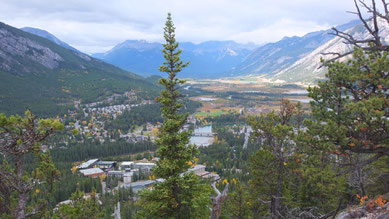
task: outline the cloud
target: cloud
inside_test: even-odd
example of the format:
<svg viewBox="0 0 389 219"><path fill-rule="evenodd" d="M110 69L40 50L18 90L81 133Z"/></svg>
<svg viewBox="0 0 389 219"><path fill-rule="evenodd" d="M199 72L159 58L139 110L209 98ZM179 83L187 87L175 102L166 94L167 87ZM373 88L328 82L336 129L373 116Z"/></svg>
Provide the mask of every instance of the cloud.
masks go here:
<svg viewBox="0 0 389 219"><path fill-rule="evenodd" d="M261 0L172 0L115 0L111 1L91 0L63 0L59 1L45 0L3 0L0 9L0 21L19 28L27 26L35 27L47 30L62 40L81 50L89 53L106 51L122 41L129 39L145 39L149 41L162 41L162 30L166 17L167 12L171 12L177 28L177 37L179 41L191 41L196 43L209 40L235 40L241 42L250 42L263 43L278 40L285 36L302 35L308 32L319 30L347 22L356 17L344 12L354 10L353 2L349 0L328 0L324 1L316 0L273 0L269 1Z"/></svg>
<svg viewBox="0 0 389 219"><path fill-rule="evenodd" d="M257 29L246 32L241 32L231 36L229 39L239 42L245 43L249 42L253 42L259 44L266 42L272 42L277 41L287 36L291 37L292 36L302 36L311 31L316 30L324 30L328 29L332 26L328 24L323 24L321 25L311 21L301 21L291 20L283 18L274 23L270 25L264 26Z"/></svg>

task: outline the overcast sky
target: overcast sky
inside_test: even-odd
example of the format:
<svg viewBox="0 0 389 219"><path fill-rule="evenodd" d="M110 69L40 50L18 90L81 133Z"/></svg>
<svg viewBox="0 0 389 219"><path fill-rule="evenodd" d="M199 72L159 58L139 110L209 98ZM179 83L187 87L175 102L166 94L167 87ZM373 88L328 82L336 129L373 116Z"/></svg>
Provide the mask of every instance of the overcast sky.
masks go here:
<svg viewBox="0 0 389 219"><path fill-rule="evenodd" d="M107 1L101 0L1 0L0 13L0 21L19 28L28 26L43 29L48 31L67 43L84 52L91 53L106 51L122 41L129 39L143 39L154 42L162 42L163 28L167 13L171 11L173 20L176 26L176 36L179 41L188 41L196 43L211 40L234 40L238 42L253 42L259 44L276 41L286 36L301 36L309 32L325 29L356 19L355 15L350 14L345 11L354 11L353 0L111 0Z"/></svg>

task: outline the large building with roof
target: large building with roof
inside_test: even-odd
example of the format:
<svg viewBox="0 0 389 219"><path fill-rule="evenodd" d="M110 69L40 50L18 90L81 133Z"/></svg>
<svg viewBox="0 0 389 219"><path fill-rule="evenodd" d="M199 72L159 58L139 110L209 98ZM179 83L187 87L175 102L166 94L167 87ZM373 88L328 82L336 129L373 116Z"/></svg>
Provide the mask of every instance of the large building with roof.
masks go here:
<svg viewBox="0 0 389 219"><path fill-rule="evenodd" d="M133 166L134 169L139 169L145 171L143 170L147 171L151 171L156 164L154 163L134 163Z"/></svg>
<svg viewBox="0 0 389 219"><path fill-rule="evenodd" d="M123 161L125 162L121 162L120 165L120 169L125 170L127 168L131 168L133 166L134 162L130 161Z"/></svg>
<svg viewBox="0 0 389 219"><path fill-rule="evenodd" d="M93 159L89 160L85 162L84 162L81 164L75 167L78 169L85 169L93 166L100 160L98 159Z"/></svg>
<svg viewBox="0 0 389 219"><path fill-rule="evenodd" d="M117 163L116 161L100 161L95 164L97 164L99 168L104 169L111 169L116 167Z"/></svg>
<svg viewBox="0 0 389 219"><path fill-rule="evenodd" d="M84 169L80 170L80 173L87 177L95 178L105 174L103 170L99 168L91 168L89 169Z"/></svg>
<svg viewBox="0 0 389 219"><path fill-rule="evenodd" d="M189 171L186 172L192 172L196 175L199 176L204 179L208 179L213 182L213 181L217 181L221 178L220 177L218 174L209 172L205 170L205 167L207 166L201 165L195 165L195 166L187 170Z"/></svg>

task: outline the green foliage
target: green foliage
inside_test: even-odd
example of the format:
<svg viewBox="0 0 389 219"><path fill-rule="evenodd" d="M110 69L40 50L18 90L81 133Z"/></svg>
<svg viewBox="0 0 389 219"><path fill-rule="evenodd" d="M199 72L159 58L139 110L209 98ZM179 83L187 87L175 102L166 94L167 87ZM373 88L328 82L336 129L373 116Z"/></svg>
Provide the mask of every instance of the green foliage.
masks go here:
<svg viewBox="0 0 389 219"><path fill-rule="evenodd" d="M291 203L291 198L289 194L290 180L289 176L293 166L290 162L290 155L293 151L295 147L294 141L295 133L294 131L295 125L291 123L291 119L294 114L299 113L299 109L296 110L294 105L286 101L282 101L279 115L274 112L265 115L261 115L258 117L249 117L248 123L253 129L253 134L257 141L262 142L261 147L256 154L251 160L251 164L250 172L252 176L250 183L253 199L259 207L264 202L271 202L272 216L277 218L286 213L284 209L286 205ZM268 212L264 210L264 215Z"/></svg>
<svg viewBox="0 0 389 219"><path fill-rule="evenodd" d="M54 219L64 218L65 219L89 219L91 218L100 219L104 218L104 213L98 203L98 198L94 189L88 198L84 198L85 194L77 189L71 196L71 203L67 204L62 204L52 217Z"/></svg>
<svg viewBox="0 0 389 219"><path fill-rule="evenodd" d="M23 39L29 40L51 50L63 58L58 67L53 69L49 69L27 57L23 56L11 56L21 65L11 65L9 71L0 70L0 111L8 115L15 114L21 114L28 108L40 116L55 116L59 114L63 114L66 110L74 108L74 101L81 101L86 103L99 101L116 93L123 93L132 89L136 90L142 95L152 97L158 93L159 87L143 78L134 74L120 69L111 65L87 56L62 47L48 40L1 23L0 24L0 29L4 29L10 32L14 35ZM24 74L26 68L30 72Z"/></svg>
<svg viewBox="0 0 389 219"><path fill-rule="evenodd" d="M101 143L97 141L88 142L80 144L80 143L71 144L65 149L60 148L56 148L52 150L52 156L55 162L68 162L81 161L98 157L99 158L113 156L117 156L142 152L149 151L153 151L156 149L156 145L150 142L129 143L123 140L115 142L107 142Z"/></svg>
<svg viewBox="0 0 389 219"><path fill-rule="evenodd" d="M139 215L146 218L207 218L209 214L207 207L209 204L209 198L212 192L211 187L206 185L205 182L201 181L198 176L197 176L192 173L188 174L185 174L181 177L167 179L166 181L155 184L151 190L143 190L140 194L141 198L137 204L142 207L142 209ZM173 185L180 189L179 192L175 191Z"/></svg>
<svg viewBox="0 0 389 219"><path fill-rule="evenodd" d="M23 218L27 215L43 214L46 209L48 201L53 191L53 183L59 177L59 172L55 167L49 153L42 152L40 148L40 143L57 130L62 130L63 126L58 120L48 119L37 119L30 111L26 111L24 118L18 115L7 117L3 114L0 114L0 152L3 156L0 168L0 209L3 214L2 217L7 217L11 215L16 218ZM33 154L36 160L32 164L32 168L25 165L25 159Z"/></svg>
<svg viewBox="0 0 389 219"><path fill-rule="evenodd" d="M307 120L304 124L308 127L312 142L316 142L313 146L320 150L325 162L337 162L337 175L348 176L348 182L354 190L349 192L351 196L356 193L362 195L377 195L377 189L381 185L377 180L385 180L387 176L381 163L389 156L389 124L388 120L389 102L388 96L389 82L388 78L389 64L388 52L377 51L373 49L366 51L356 48L351 59L344 62L333 62L328 65L328 80L320 82L317 87L309 88L309 96L313 99L311 103L313 120ZM385 194L389 189L378 189Z"/></svg>
<svg viewBox="0 0 389 219"><path fill-rule="evenodd" d="M99 193L102 189L100 180L96 178L92 178L81 176L72 173L69 166L66 166L69 168L61 170L61 175L60 180L56 182L54 186L56 191L52 192L52 197L50 200L51 207L55 207L56 204L63 201L68 200L71 196L77 189L85 193L91 193L94 188Z"/></svg>
<svg viewBox="0 0 389 219"><path fill-rule="evenodd" d="M389 101L388 97L389 81L387 74L389 70L389 58L387 52L371 51L365 52L360 49L356 48L352 58L346 62L336 62L329 64L328 80L320 82L317 87L309 88L309 96L314 100L311 104L313 117L313 121L308 125L314 129L320 137L325 145L326 149L338 151L342 154L346 153L373 154L389 155L389 148L387 142L389 138L389 127L387 111L389 111Z"/></svg>
<svg viewBox="0 0 389 219"><path fill-rule="evenodd" d="M116 187L117 186L118 186L120 179L121 178L109 176L105 178L105 180L107 188L112 189Z"/></svg>
<svg viewBox="0 0 389 219"><path fill-rule="evenodd" d="M178 44L175 40L175 29L169 12L165 27L164 37L166 41L164 45L163 53L166 61L160 67L160 71L168 74L168 78L163 78L159 81L166 89L161 91L161 97L156 99L162 104L161 110L164 122L158 133L156 143L159 146L157 152L160 159L153 171L156 176L165 180L154 185L152 190L143 190L140 194L141 198L139 202L143 209L139 214L145 217L158 218L204 218L208 213L206 209L209 203L210 187L200 181L200 179L192 173L183 173L190 167L189 162L193 160L194 156L198 151L194 145L188 145L190 134L188 131L181 131L189 115L178 112L183 105L179 100L180 96L177 86L184 84L184 81L176 78L176 74L189 64L185 63L180 58L181 50L177 50Z"/></svg>
<svg viewBox="0 0 389 219"><path fill-rule="evenodd" d="M238 181L234 180L236 181L230 181L230 186L228 195L225 203L223 209L227 209L222 212L222 217L225 218L223 217L234 219L240 219L249 218L249 216L253 216L251 214L250 206L251 206L249 199L249 192L247 186Z"/></svg>
<svg viewBox="0 0 389 219"><path fill-rule="evenodd" d="M141 105L137 107L132 107L130 111L126 111L115 119L111 121L106 123L105 128L113 130L118 129L122 130L123 132L127 132L132 127L139 126L147 123L156 124L158 123L156 122L162 122L163 120L161 116L160 105L158 104L149 104L145 105Z"/></svg>

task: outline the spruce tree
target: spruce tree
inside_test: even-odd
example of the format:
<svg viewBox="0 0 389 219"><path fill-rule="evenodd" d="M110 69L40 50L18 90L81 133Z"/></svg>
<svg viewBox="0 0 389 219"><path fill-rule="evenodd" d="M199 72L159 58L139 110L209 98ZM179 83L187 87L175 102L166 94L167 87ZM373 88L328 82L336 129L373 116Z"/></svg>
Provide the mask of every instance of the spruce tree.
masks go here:
<svg viewBox="0 0 389 219"><path fill-rule="evenodd" d="M161 109L164 122L157 135L156 143L158 147L157 153L160 159L153 171L156 177L164 179L164 181L155 184L151 190L145 190L140 193L141 199L139 205L143 208L139 215L149 218L204 218L208 213L207 205L209 204L210 186L203 184L197 176L192 173L184 173L190 168L195 156L198 152L196 146L189 144L190 132L182 129L187 120L188 114L179 113L183 103L179 101L181 96L178 90L178 86L186 82L175 77L185 67L189 64L182 61L179 56L182 51L178 49L179 44L175 39L175 28L169 12L167 18L164 30L164 37L166 42L162 51L166 61L161 65L159 71L167 73L167 78L160 79L159 83L162 84L165 89L161 91L161 97L156 98L162 105Z"/></svg>

